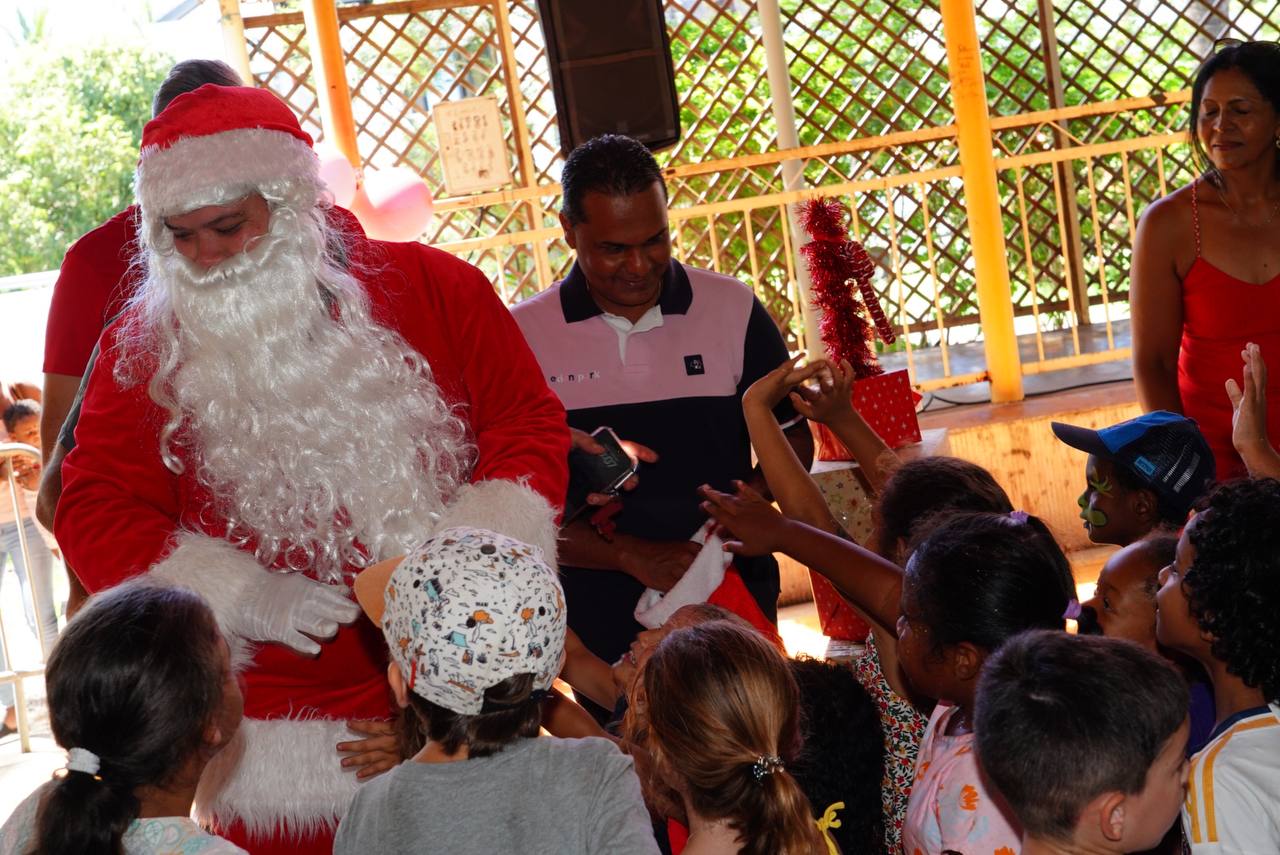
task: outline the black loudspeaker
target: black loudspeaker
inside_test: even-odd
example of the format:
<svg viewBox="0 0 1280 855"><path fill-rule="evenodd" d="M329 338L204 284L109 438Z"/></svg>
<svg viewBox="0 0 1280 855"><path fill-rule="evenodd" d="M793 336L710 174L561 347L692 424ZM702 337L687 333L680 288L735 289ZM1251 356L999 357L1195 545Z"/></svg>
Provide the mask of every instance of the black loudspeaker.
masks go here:
<svg viewBox="0 0 1280 855"><path fill-rule="evenodd" d="M562 148L565 155L582 142L604 133L625 134L656 150L672 145L680 139L680 119L668 33L664 21L662 0L537 0L548 57Z"/></svg>

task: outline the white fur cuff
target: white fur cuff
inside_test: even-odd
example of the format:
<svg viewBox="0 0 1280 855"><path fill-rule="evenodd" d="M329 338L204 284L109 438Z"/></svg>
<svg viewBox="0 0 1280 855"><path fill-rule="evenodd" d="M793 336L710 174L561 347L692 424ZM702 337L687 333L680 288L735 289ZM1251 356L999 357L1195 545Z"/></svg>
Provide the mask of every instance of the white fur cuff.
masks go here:
<svg viewBox="0 0 1280 855"><path fill-rule="evenodd" d="M282 835L307 836L323 829L333 830L347 810L359 786L354 769L343 769L336 747L338 742L366 738L347 729L344 721L324 719L305 720L287 719L259 720L245 718L232 741L205 767L196 795L194 813L203 824L230 825L239 820L252 838L265 838Z"/></svg>
<svg viewBox="0 0 1280 855"><path fill-rule="evenodd" d="M540 548L548 565L557 568L557 528L555 524L556 509L538 493L524 484L506 480L489 480L461 487L452 503L444 509L436 530L441 531L450 527L463 526L489 529Z"/></svg>
<svg viewBox="0 0 1280 855"><path fill-rule="evenodd" d="M267 572L250 554L225 541L194 532L181 532L177 535L175 548L151 568L151 575L166 582L186 587L201 595L210 606L231 649L233 669L240 670L249 662L252 650L248 642L241 637L238 629L247 597Z"/></svg>

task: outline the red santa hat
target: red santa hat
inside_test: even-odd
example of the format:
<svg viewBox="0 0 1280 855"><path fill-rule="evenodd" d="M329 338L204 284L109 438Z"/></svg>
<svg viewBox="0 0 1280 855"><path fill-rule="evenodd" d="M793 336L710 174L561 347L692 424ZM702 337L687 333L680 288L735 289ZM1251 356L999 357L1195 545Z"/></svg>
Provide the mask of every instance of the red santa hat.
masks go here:
<svg viewBox="0 0 1280 855"><path fill-rule="evenodd" d="M293 111L269 90L208 84L177 97L143 129L141 150L135 177L135 192L144 217L152 221L212 204L223 204L261 190L272 183L293 179L311 179L319 192L318 165L311 137L303 131Z"/></svg>

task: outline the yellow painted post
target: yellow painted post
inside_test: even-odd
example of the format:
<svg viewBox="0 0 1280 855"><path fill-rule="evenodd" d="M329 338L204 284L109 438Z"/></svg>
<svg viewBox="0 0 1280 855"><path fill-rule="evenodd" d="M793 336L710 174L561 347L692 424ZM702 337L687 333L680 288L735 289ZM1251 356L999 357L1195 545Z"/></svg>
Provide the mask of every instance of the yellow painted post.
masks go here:
<svg viewBox="0 0 1280 855"><path fill-rule="evenodd" d="M304 23L308 39L313 70L316 76L316 89L321 110L321 118L326 141L340 151L357 170L362 164L358 149L356 128L352 111L350 92L345 74L345 60L340 41L338 20L335 0L303 0Z"/></svg>
<svg viewBox="0 0 1280 855"><path fill-rule="evenodd" d="M220 20L224 42L224 51L227 61L237 72L246 86L254 85L250 64L239 0L219 0Z"/></svg>
<svg viewBox="0 0 1280 855"><path fill-rule="evenodd" d="M972 0L940 0L947 49L950 79L972 252L974 260L980 318L993 403L1022 400L1023 396L1021 368L1014 328L1014 318L1002 217L997 186L991 126Z"/></svg>

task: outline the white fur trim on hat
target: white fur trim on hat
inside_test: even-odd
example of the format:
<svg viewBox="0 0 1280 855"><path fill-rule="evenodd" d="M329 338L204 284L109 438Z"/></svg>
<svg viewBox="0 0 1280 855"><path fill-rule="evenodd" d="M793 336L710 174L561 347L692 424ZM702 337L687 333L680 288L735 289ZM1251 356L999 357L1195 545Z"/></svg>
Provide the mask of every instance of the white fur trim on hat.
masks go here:
<svg viewBox="0 0 1280 855"><path fill-rule="evenodd" d="M272 183L290 179L311 178L318 184L318 161L314 151L307 143L283 131L247 127L204 136L185 137L165 149L153 146L142 150L135 177L135 193L145 221L154 224L163 218L214 204L223 204L243 197Z"/></svg>
<svg viewBox="0 0 1280 855"><path fill-rule="evenodd" d="M506 480L488 480L463 486L449 506L444 509L436 531L458 526L486 529L497 532L539 548L548 564L556 570L558 528L555 523L556 510L545 498L524 483Z"/></svg>
<svg viewBox="0 0 1280 855"><path fill-rule="evenodd" d="M202 823L226 826L241 821L250 837L267 838L279 835L307 836L322 830L333 830L345 814L360 785L354 769L344 769L336 746L339 742L365 738L347 729L343 721L324 719L303 720L289 719L258 720L245 718L232 741L212 759L203 772L196 795L194 813Z"/></svg>
<svg viewBox="0 0 1280 855"><path fill-rule="evenodd" d="M686 572L666 594L650 588L643 592L634 611L635 621L650 629L660 627L680 608L686 605L706 602L723 582L726 571L732 560L732 555L724 551L722 539L713 533L715 521L707 521L690 540L701 544L702 548Z"/></svg>
<svg viewBox="0 0 1280 855"><path fill-rule="evenodd" d="M211 608L230 649L233 670L242 670L252 659L253 645L237 633L248 592L258 584L267 572L251 555L226 541L195 532L183 531L176 536L174 549L152 567L150 574L154 578L191 589L202 596Z"/></svg>

